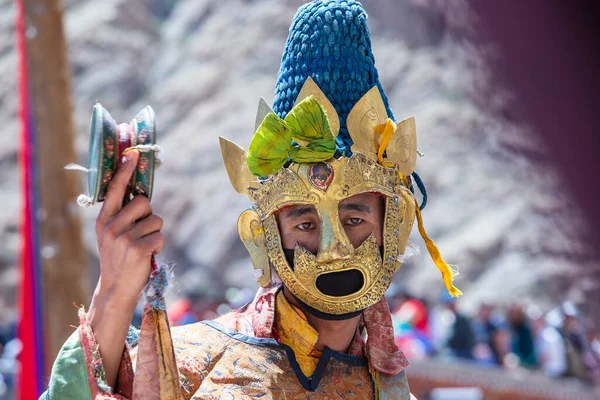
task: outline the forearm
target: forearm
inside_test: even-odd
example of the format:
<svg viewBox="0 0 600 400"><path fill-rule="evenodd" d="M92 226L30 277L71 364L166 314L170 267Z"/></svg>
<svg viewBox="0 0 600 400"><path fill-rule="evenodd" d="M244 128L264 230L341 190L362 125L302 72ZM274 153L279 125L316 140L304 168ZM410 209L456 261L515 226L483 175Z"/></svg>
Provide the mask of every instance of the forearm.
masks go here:
<svg viewBox="0 0 600 400"><path fill-rule="evenodd" d="M115 386L128 331L135 309L137 303L137 299L128 299L120 298L109 291L103 290L101 281L99 282L94 294L88 315L95 338L98 344L99 350L104 368L106 380L107 384L113 388Z"/></svg>

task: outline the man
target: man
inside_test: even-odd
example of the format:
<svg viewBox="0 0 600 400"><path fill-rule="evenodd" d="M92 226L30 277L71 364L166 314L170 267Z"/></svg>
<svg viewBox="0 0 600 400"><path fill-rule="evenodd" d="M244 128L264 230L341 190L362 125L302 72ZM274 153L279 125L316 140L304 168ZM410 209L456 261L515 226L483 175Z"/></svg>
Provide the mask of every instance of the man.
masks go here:
<svg viewBox="0 0 600 400"><path fill-rule="evenodd" d="M475 346L475 336L472 328L470 319L458 310L456 303L453 299L448 299L446 304L448 309L451 311L455 318L447 344L451 356L456 358L468 360L473 360L473 350Z"/></svg>
<svg viewBox="0 0 600 400"><path fill-rule="evenodd" d="M519 363L522 367L533 369L537 368L537 357L535 351L534 340L534 336L530 325L530 321L521 304L513 304L509 309L507 313L507 318L511 336L511 352L518 357Z"/></svg>
<svg viewBox="0 0 600 400"><path fill-rule="evenodd" d="M474 322L473 326L477 344L475 348L474 355L478 360L496 366L502 366L504 357L506 352L507 333L503 327L501 327L494 317L494 307L492 304L482 303L479 308L477 317Z"/></svg>
<svg viewBox="0 0 600 400"><path fill-rule="evenodd" d="M537 357L540 370L547 376L553 378L558 378L564 376L567 370L567 357L566 353L565 342L558 328L547 321L552 320L554 312L544 315L540 312L535 314L532 318L532 326L534 333L534 350Z"/></svg>
<svg viewBox="0 0 600 400"><path fill-rule="evenodd" d="M420 230L449 290L456 296L461 293L452 285L452 271L424 232L419 208L411 192L416 150L414 118L395 123L380 84L371 49L365 10L355 1L326 0L307 3L296 14L283 55L273 110L261 100L254 137L248 152L222 138L221 147L231 183L239 193L248 195L255 205L242 213L238 222L240 237L249 251L261 289L251 304L214 320L170 329L164 325L141 331L139 347L128 324L150 273L150 258L163 247L162 220L140 195L121 208L125 188L139 160L133 150L116 173L96 224L102 272L88 313L81 312L81 326L63 347L53 369L47 398L217 399L222 398L370 398L411 399L405 372L407 361L395 344L389 309L383 296L400 264L416 214ZM154 299L159 289L154 271L146 294Z"/></svg>

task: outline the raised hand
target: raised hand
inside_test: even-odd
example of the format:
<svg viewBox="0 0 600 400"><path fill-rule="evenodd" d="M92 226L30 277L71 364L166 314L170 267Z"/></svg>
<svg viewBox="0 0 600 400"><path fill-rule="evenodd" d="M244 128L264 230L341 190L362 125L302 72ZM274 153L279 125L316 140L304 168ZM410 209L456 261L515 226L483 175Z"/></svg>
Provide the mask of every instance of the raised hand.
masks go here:
<svg viewBox="0 0 600 400"><path fill-rule="evenodd" d="M122 206L128 183L136 167L139 156L136 150L126 154L127 159L120 166L109 186L106 198L97 219L96 229L100 258L100 278L93 297L89 313L91 324L103 361L107 383L113 387L117 376L128 328L140 296L150 274L152 255L160 252L164 242L161 230L163 223L162 218L153 213L149 201L145 196L137 196L126 205Z"/></svg>
<svg viewBox="0 0 600 400"><path fill-rule="evenodd" d="M127 302L138 299L150 273L150 260L152 255L160 252L164 242L164 237L160 231L163 224L162 217L152 213L152 209L149 201L146 197L139 195L135 197L126 206L122 207L124 196L129 182L137 164L138 154L136 150L126 154L127 160L121 164L116 174L110 183L106 198L96 221L96 231L100 256L101 275L100 280L100 290L105 294L117 297Z"/></svg>

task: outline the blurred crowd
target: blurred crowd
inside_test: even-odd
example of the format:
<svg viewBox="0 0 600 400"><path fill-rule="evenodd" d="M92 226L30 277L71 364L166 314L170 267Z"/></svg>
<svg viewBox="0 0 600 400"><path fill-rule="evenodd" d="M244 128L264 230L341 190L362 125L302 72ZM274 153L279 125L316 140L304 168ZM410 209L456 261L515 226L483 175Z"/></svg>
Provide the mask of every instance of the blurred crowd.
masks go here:
<svg viewBox="0 0 600 400"><path fill-rule="evenodd" d="M251 302L254 298L256 293L252 290L247 288L243 289L239 289L235 287L231 287L222 292L218 292L210 288L202 288L185 293L182 297L174 301L169 302L168 315L170 322L172 326L183 325L199 321L207 320L211 320L232 310L237 309ZM140 324L141 322L141 312L140 314Z"/></svg>
<svg viewBox="0 0 600 400"><path fill-rule="evenodd" d="M589 384L600 385L600 337L593 323L584 317L572 303L567 302L545 313L538 306L480 304L473 316L463 312L457 307L456 300L446 295L440 296L438 303L431 304L422 299L414 297L402 288L393 285L386 294L392 315L396 343L409 360L430 359L442 359L473 363L484 367L509 369L522 368L538 371L552 378L575 378ZM232 287L223 292L217 292L208 288L188 292L170 304L168 311L170 322L174 326L212 319L229 311L243 306L253 300L255 292L249 289L240 289ZM15 386L15 374L20 343L16 336L16 322L0 327L0 399L11 399ZM140 302L132 323L139 328L141 324L142 310Z"/></svg>
<svg viewBox="0 0 600 400"><path fill-rule="evenodd" d="M16 376L17 357L21 349L21 343L16 337L16 320L11 320L10 322L0 325L0 399L13 399L16 384L15 380Z"/></svg>
<svg viewBox="0 0 600 400"><path fill-rule="evenodd" d="M481 366L510 369L523 368L538 371L552 378L575 378L589 384L600 385L600 338L596 327L578 311L574 304L567 302L545 313L536 305L525 306L521 304L502 306L491 304L480 304L473 316L460 311L454 298L443 294L436 305L432 305L421 299L412 296L405 290L393 286L386 294L392 313L396 342L409 360L440 358L474 363Z"/></svg>

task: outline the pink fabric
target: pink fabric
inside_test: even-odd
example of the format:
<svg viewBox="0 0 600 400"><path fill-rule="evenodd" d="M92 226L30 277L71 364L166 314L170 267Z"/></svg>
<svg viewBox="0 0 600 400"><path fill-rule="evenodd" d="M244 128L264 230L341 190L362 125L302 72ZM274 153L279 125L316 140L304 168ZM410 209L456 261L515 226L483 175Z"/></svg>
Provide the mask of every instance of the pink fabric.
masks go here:
<svg viewBox="0 0 600 400"><path fill-rule="evenodd" d="M363 313L363 321L368 335L367 344L367 353L370 365L376 370L384 374L395 375L399 373L408 366L408 361L404 355L399 349L395 343L394 338L394 332L389 307L385 298L383 298L373 306L367 308Z"/></svg>
<svg viewBox="0 0 600 400"><path fill-rule="evenodd" d="M133 399L158 400L180 400L180 389L178 372L170 329L165 311L154 309L148 302L145 306L139 340L136 362L136 371L133 386Z"/></svg>
<svg viewBox="0 0 600 400"><path fill-rule="evenodd" d="M133 390L134 373L133 366L130 354L131 348L126 345L123 354L118 374L116 387L118 393L129 399L132 398Z"/></svg>
<svg viewBox="0 0 600 400"><path fill-rule="evenodd" d="M254 328L254 335L259 338L271 338L273 337L272 333L274 320L275 304L275 298L278 288L274 287L269 290L254 301L251 306L252 312L252 324Z"/></svg>
<svg viewBox="0 0 600 400"><path fill-rule="evenodd" d="M80 337L80 342L84 355L88 378L88 382L93 400L118 399L126 399L119 394L111 393L104 379L104 375L103 366L98 347L95 337L93 333L89 319L83 308L81 308L79 313L80 321L79 333ZM128 352L125 349L122 360L131 364Z"/></svg>
<svg viewBox="0 0 600 400"><path fill-rule="evenodd" d="M156 334L156 314L152 308L148 307L144 307L142 326L146 326L146 329L142 329L140 332L138 348L136 360L136 368L135 377L133 385L133 394L132 398L141 399L159 399L160 392L158 367L159 363L157 351Z"/></svg>
<svg viewBox="0 0 600 400"><path fill-rule="evenodd" d="M281 286L272 286L266 289L260 289L253 302L237 310L217 318L216 321L227 328L246 335L261 338L273 338L273 329L275 306L275 295L280 290Z"/></svg>

